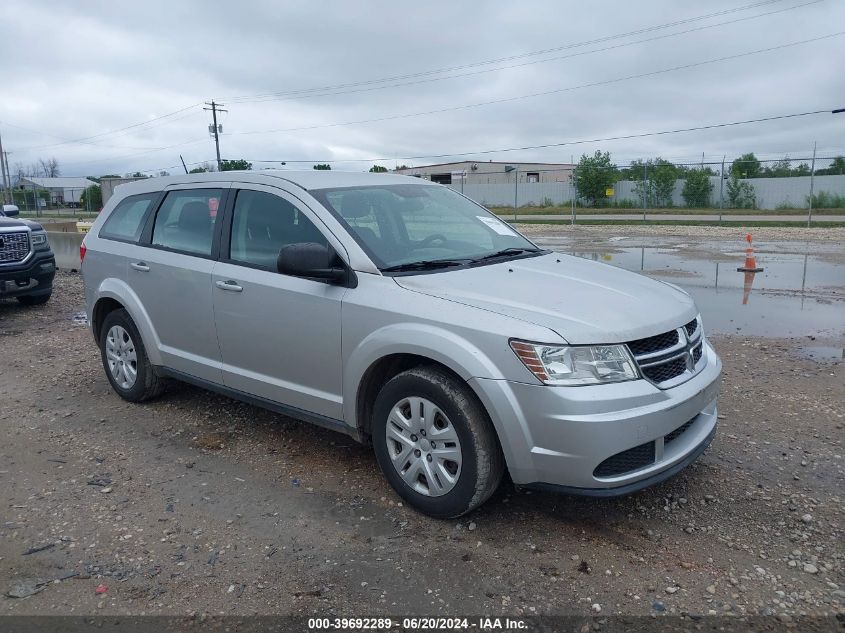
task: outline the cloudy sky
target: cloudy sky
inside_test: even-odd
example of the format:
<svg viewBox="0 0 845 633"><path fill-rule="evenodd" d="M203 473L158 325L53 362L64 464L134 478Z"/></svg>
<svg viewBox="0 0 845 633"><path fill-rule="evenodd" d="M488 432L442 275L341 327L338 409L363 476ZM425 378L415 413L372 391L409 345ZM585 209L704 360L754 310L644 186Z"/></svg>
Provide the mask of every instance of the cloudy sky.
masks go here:
<svg viewBox="0 0 845 633"><path fill-rule="evenodd" d="M704 4L672 0L567 2L337 2L321 1L161 2L4 0L0 8L0 131L12 167L55 156L64 176L167 170L177 173L180 153L190 165L214 159L214 145L208 134L210 115L201 105L212 98L224 104L222 158L247 158L261 168L285 160L290 168L329 160L335 169L364 170L375 160L389 167L461 159L566 162L584 152L609 149L617 163L656 154L677 161L714 160L751 150L764 157L808 156L817 140L820 156L845 152L845 115L824 114L687 133L484 154L474 152L597 139L845 107L845 3L840 0L712 0Z"/></svg>

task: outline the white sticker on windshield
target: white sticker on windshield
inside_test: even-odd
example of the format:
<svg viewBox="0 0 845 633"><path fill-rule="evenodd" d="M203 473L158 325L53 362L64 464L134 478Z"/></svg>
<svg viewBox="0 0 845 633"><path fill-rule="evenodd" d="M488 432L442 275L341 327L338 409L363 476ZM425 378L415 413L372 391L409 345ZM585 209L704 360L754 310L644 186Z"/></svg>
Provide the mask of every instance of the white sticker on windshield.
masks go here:
<svg viewBox="0 0 845 633"><path fill-rule="evenodd" d="M516 233L510 229L507 225L495 218L484 216L475 216L498 234L503 235L516 236Z"/></svg>

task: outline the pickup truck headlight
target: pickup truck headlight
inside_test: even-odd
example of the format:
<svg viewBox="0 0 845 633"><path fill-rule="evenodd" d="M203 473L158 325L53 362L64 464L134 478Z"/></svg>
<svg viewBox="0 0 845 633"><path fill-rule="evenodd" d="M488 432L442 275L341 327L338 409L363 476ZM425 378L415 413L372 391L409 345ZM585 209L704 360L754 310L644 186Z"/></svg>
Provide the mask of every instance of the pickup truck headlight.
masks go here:
<svg viewBox="0 0 845 633"><path fill-rule="evenodd" d="M31 238L30 236L32 246L36 247L46 245L48 240L47 239L46 232L41 231L31 232Z"/></svg>
<svg viewBox="0 0 845 633"><path fill-rule="evenodd" d="M632 358L624 345L572 346L546 345L513 340L509 344L517 356L531 373L546 385L575 386L618 382L638 379L639 375Z"/></svg>

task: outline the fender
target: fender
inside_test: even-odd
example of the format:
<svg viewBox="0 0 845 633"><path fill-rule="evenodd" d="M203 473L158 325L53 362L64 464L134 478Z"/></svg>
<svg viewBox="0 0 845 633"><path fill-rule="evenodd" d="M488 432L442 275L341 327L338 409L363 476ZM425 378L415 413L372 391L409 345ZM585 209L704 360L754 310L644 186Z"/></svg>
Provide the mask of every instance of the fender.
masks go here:
<svg viewBox="0 0 845 633"><path fill-rule="evenodd" d="M380 359L393 354L411 354L428 358L441 364L453 371L465 381L478 377L499 379L504 378L496 365L482 350L453 332L430 324L400 323L381 328L369 334L346 357L343 383L344 403L344 419L351 427L358 428L357 411L358 388L367 371Z"/></svg>
<svg viewBox="0 0 845 633"><path fill-rule="evenodd" d="M160 351L160 340L149 316L136 294L126 282L117 278L111 277L103 280L96 290L96 298L95 305L100 299L111 298L122 304L129 314L138 329L141 336L143 345L151 364L160 366L162 363Z"/></svg>

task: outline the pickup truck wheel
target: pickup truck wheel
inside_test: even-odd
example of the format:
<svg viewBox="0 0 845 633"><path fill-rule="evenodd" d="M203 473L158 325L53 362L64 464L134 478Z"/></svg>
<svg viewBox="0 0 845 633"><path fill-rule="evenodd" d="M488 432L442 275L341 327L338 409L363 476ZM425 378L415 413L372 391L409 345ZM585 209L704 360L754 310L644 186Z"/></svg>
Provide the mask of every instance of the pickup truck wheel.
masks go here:
<svg viewBox="0 0 845 633"><path fill-rule="evenodd" d="M437 518L454 518L471 511L486 501L499 485L504 469L504 461L492 424L482 406L467 386L438 368L425 366L411 369L397 375L383 386L375 401L372 435L376 457L387 480L402 498L422 512Z"/></svg>
<svg viewBox="0 0 845 633"><path fill-rule="evenodd" d="M44 294L35 296L30 296L26 295L17 297L17 299L22 305L29 306L42 305L47 303L51 297L51 293Z"/></svg>
<svg viewBox="0 0 845 633"><path fill-rule="evenodd" d="M140 402L160 395L165 388L165 381L156 375L146 354L142 339L134 323L125 309L119 309L108 314L103 323L100 336L101 357L106 374L113 388L123 399L133 402Z"/></svg>

